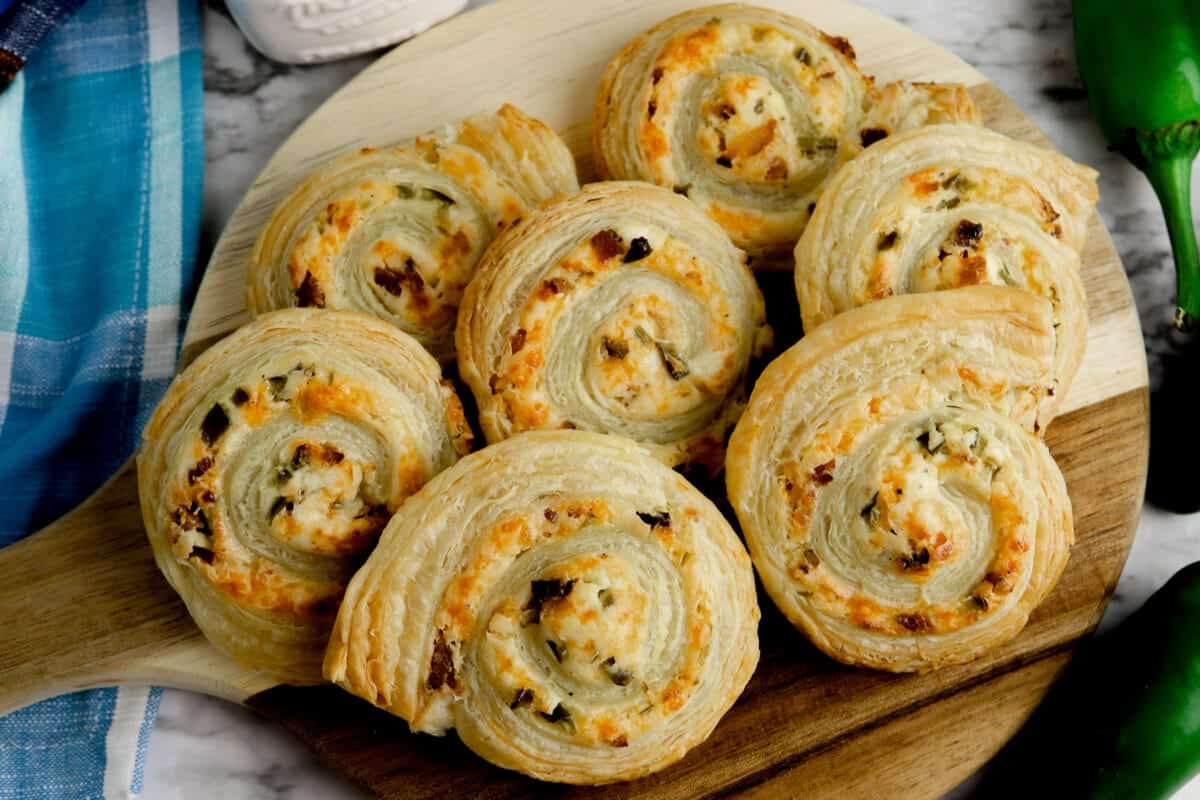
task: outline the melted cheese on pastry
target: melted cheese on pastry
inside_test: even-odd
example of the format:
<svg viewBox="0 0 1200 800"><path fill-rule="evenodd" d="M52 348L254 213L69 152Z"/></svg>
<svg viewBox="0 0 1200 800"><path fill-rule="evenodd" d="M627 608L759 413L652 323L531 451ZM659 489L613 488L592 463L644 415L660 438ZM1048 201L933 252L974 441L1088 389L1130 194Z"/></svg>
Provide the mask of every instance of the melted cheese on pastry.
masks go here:
<svg viewBox="0 0 1200 800"><path fill-rule="evenodd" d="M384 322L356 313L293 309L266 314L209 349L176 378L148 424L138 461L139 485L144 522L159 566L209 640L244 664L290 682L319 681L320 660L344 587L401 502L470 448L471 435L460 402L433 359L414 340Z"/></svg>
<svg viewBox="0 0 1200 800"><path fill-rule="evenodd" d="M429 483L394 516L375 552L350 584L326 658L326 675L349 691L407 720L415 730L439 735L452 727L468 746L492 762L548 781L603 783L634 778L666 767L704 739L744 688L757 662L757 607L749 560L738 538L715 507L683 479L627 439L578 431L544 431L519 435L470 456Z"/></svg>
<svg viewBox="0 0 1200 800"><path fill-rule="evenodd" d="M564 142L545 125L507 104L494 114L479 114L457 125L391 148L366 148L331 161L312 174L281 203L260 236L251 257L249 306L256 313L291 306L359 310L386 319L416 338L442 361L453 359L453 329L459 303L481 255L494 236L544 202L578 191L574 161Z"/></svg>
<svg viewBox="0 0 1200 800"><path fill-rule="evenodd" d="M629 43L609 64L598 92L593 117L593 148L598 171L602 178L647 180L689 197L726 230L736 244L750 253L756 267L773 265L792 248L812 213L812 207L835 167L874 142L912 126L938 121L979 122L979 114L962 85L894 84L879 89L857 69L854 50L846 39L825 34L799 19L766 9L730 4L691 10L664 21Z"/></svg>
<svg viewBox="0 0 1200 800"><path fill-rule="evenodd" d="M1066 563L1073 535L1071 508L1062 475L1038 435L1052 400L1054 331L1049 303L1027 292L999 287L972 287L923 296L894 297L842 314L809 334L767 367L731 440L727 465L729 493L763 584L785 615L825 652L844 662L895 671L916 671L969 660L1015 636L1056 583Z"/></svg>
<svg viewBox="0 0 1200 800"><path fill-rule="evenodd" d="M891 295L927 292L977 285L1019 287L1050 300L1055 316L1057 395L1061 400L1078 368L1086 345L1086 298L1080 273L1079 255L1097 195L1095 172L1058 154L973 126L932 125L881 141L836 174L795 251L796 283L805 330L810 331L840 312Z"/></svg>
<svg viewBox="0 0 1200 800"><path fill-rule="evenodd" d="M576 196L545 207L499 238L483 260L465 298L458 325L459 372L474 391L486 437L492 443L522 431L549 428L574 428L620 434L644 443L670 464L698 462L718 471L726 433L740 411L749 361L769 340L761 294L741 254L721 231L683 198L644 183L595 183Z"/></svg>

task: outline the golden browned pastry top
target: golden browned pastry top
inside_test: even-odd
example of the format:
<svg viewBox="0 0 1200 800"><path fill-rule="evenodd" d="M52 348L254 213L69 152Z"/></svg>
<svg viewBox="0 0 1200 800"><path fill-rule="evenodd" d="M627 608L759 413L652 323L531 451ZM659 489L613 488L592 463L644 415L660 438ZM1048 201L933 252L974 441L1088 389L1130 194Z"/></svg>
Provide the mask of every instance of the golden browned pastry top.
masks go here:
<svg viewBox="0 0 1200 800"><path fill-rule="evenodd" d="M355 694L407 720L414 730L439 734L453 727L464 743L490 761L544 780L591 784L635 778L672 764L705 738L743 690L758 660L757 609L752 572L744 547L719 511L687 481L626 439L580 431L545 431L522 434L479 451L438 476L399 509L374 553L350 583L324 663L327 677Z"/></svg>
<svg viewBox="0 0 1200 800"><path fill-rule="evenodd" d="M629 43L609 64L598 92L593 117L593 151L601 178L647 180L688 196L727 231L735 243L753 256L756 268L773 266L785 258L802 232L823 187L835 167L874 142L914 126L947 121L978 123L981 117L963 86L934 84L891 84L879 90L856 66L854 49L845 38L829 35L790 15L749 5L727 4L687 11L663 21Z"/></svg>
<svg viewBox="0 0 1200 800"><path fill-rule="evenodd" d="M416 338L442 362L453 359L453 331L458 305L480 257L495 235L546 201L578 190L573 157L561 139L548 127L508 104L493 114L480 114L398 146L358 150L330 161L307 178L280 204L261 234L251 256L249 306L255 312L295 306L363 311L385 319Z"/></svg>
<svg viewBox="0 0 1200 800"><path fill-rule="evenodd" d="M1012 288L973 287L923 295L898 296L845 312L810 333L767 367L730 442L727 470L728 492L765 588L786 616L825 652L844 662L894 671L914 671L970 660L1014 637L1056 583L1066 563L1073 535L1071 507L1062 475L1038 434L1052 397L1054 330L1050 303L1030 293Z"/></svg>
<svg viewBox="0 0 1200 800"><path fill-rule="evenodd" d="M158 565L210 641L245 664L290 682L312 682L320 679L320 660L344 587L402 501L470 448L471 435L460 402L433 359L417 342L387 323L359 313L293 309L265 314L209 349L176 378L148 424L137 465L143 517Z"/></svg>

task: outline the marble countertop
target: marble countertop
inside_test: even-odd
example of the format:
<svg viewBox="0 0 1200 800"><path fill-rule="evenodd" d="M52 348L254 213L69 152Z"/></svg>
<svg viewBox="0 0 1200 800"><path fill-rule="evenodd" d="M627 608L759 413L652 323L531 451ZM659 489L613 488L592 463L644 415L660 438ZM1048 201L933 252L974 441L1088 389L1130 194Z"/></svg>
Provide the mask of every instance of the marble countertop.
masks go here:
<svg viewBox="0 0 1200 800"><path fill-rule="evenodd" d="M1153 388L1173 379L1172 366L1188 343L1170 327L1174 281L1169 245L1155 198L1140 174L1107 148L1089 115L1073 57L1068 0L889 0L857 1L905 24L970 62L1016 101L1066 154L1101 170L1101 213L1123 258L1141 315ZM220 0L209 0L205 15L205 110L206 160L202 254L204 259L251 181L280 143L317 105L371 61L373 56L314 67L294 67L270 62L253 51L231 21ZM144 797L154 800L185 798L333 798L358 796L342 779L324 768L288 734L238 706L184 692L167 689L149 746ZM1176 516L1147 504L1132 552L1103 624L1108 626L1130 612L1182 565L1200 558L1200 515ZM1190 786L1200 798L1200 782Z"/></svg>

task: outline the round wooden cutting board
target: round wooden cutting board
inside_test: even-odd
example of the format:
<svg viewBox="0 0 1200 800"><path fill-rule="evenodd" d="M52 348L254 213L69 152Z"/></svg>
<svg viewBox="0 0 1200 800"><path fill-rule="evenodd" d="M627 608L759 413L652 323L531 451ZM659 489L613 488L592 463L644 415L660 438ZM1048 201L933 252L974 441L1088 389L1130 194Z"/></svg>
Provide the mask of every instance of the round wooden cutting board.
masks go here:
<svg viewBox="0 0 1200 800"><path fill-rule="evenodd" d="M1075 511L1077 541L1062 581L1016 640L975 662L913 677L846 668L820 655L762 598L762 659L750 687L708 740L680 763L654 777L601 790L605 796L693 797L734 793L762 796L934 798L955 785L990 757L1024 720L1068 659L1072 646L1095 627L1119 576L1136 527L1146 472L1148 420L1146 364L1137 316L1118 256L1098 217L1094 216L1082 265L1091 321L1086 359L1047 440L1066 477ZM79 509L28 540L0 552L0 605L6 625L0 636L0 712L70 689L123 682L179 686L246 703L290 728L326 760L366 790L383 797L522 796L543 787L482 762L455 740L410 735L405 724L333 688L283 688L232 663L205 642L157 571L142 530L133 474L127 467ZM278 151L251 188L218 243L197 298L185 344L185 362L249 318L245 305L246 263L257 232L276 203L312 168L342 150L395 141L510 101L559 130L575 153L584 181L593 177L588 145L592 96L605 63L630 37L671 14L702 3L685 0L504 0L449 21L384 56L317 110ZM1014 104L966 63L894 22L839 0L760 0L851 40L865 71L884 79L956 81L968 84L990 127L1017 138L1049 144ZM763 277L778 307L794 316L790 274ZM794 338L782 317L773 319L785 344ZM555 786L555 793L588 794L598 791Z"/></svg>

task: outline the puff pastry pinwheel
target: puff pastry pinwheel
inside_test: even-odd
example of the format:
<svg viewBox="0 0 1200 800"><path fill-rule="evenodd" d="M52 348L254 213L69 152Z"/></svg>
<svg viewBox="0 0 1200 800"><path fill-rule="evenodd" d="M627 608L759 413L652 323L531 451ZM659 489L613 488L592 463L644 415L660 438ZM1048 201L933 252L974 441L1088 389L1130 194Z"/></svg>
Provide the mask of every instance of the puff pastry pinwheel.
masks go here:
<svg viewBox="0 0 1200 800"><path fill-rule="evenodd" d="M326 676L349 691L408 721L413 730L440 735L453 728L468 747L495 764L545 780L589 785L625 780L665 768L706 738L745 687L758 661L757 608L751 565L742 543L713 504L679 475L624 438L580 431L543 431L524 434L475 453L439 475L402 506L385 531L377 549L350 583L324 661Z"/></svg>
<svg viewBox="0 0 1200 800"><path fill-rule="evenodd" d="M1049 150L1020 142L983 128L957 125L934 125L904 133L879 143L841 169L830 182L811 222L795 249L796 284L805 331L810 331L841 311L884 297L982 284L1017 286L1043 296L1052 303L1057 327L1056 371L1061 398L1077 370L1085 350L1087 330L1086 297L1079 269L1079 254L1097 195L1096 172Z"/></svg>
<svg viewBox="0 0 1200 800"><path fill-rule="evenodd" d="M336 158L313 173L279 205L254 246L249 272L249 307L254 313L295 306L364 311L390 321L413 336L442 361L452 360L455 315L464 289L480 257L496 234L545 201L578 191L574 160L564 142L547 126L507 104L494 114L478 114L456 125L395 147L364 149Z"/></svg>
<svg viewBox="0 0 1200 800"><path fill-rule="evenodd" d="M137 463L142 516L159 567L209 641L247 666L294 684L320 681L322 656L344 587L401 502L469 449L471 434L458 398L433 359L416 341L389 324L361 313L292 309L265 314L210 348L176 378L149 422Z"/></svg>
<svg viewBox="0 0 1200 800"><path fill-rule="evenodd" d="M667 464L694 463L720 469L725 437L743 406L746 375L750 360L770 341L762 296L744 258L720 229L685 199L660 188L631 181L592 184L574 197L548 205L503 234L488 251L465 295L457 328L458 370L477 398L481 425L489 443L532 428L575 428L622 435L646 444Z"/></svg>
<svg viewBox="0 0 1200 800"><path fill-rule="evenodd" d="M824 652L846 663L899 672L920 671L969 660L1015 636L1062 575L1073 538L1072 512L1063 477L1037 432L1052 382L1054 331L1050 303L1030 293L1005 287L972 287L933 294L900 296L846 312L813 331L766 368L729 443L727 487L763 585L784 614Z"/></svg>
<svg viewBox="0 0 1200 800"><path fill-rule="evenodd" d="M846 39L827 35L801 20L775 11L731 3L693 10L667 19L627 44L610 62L601 83L593 112L593 149L598 172L603 178L647 180L688 196L724 227L736 244L751 254L755 268L769 268L784 262L801 233L824 184L836 165L878 140L908 127L935 122L979 123L980 115L964 86L945 84L891 84L880 89L856 67L854 50Z"/></svg>

